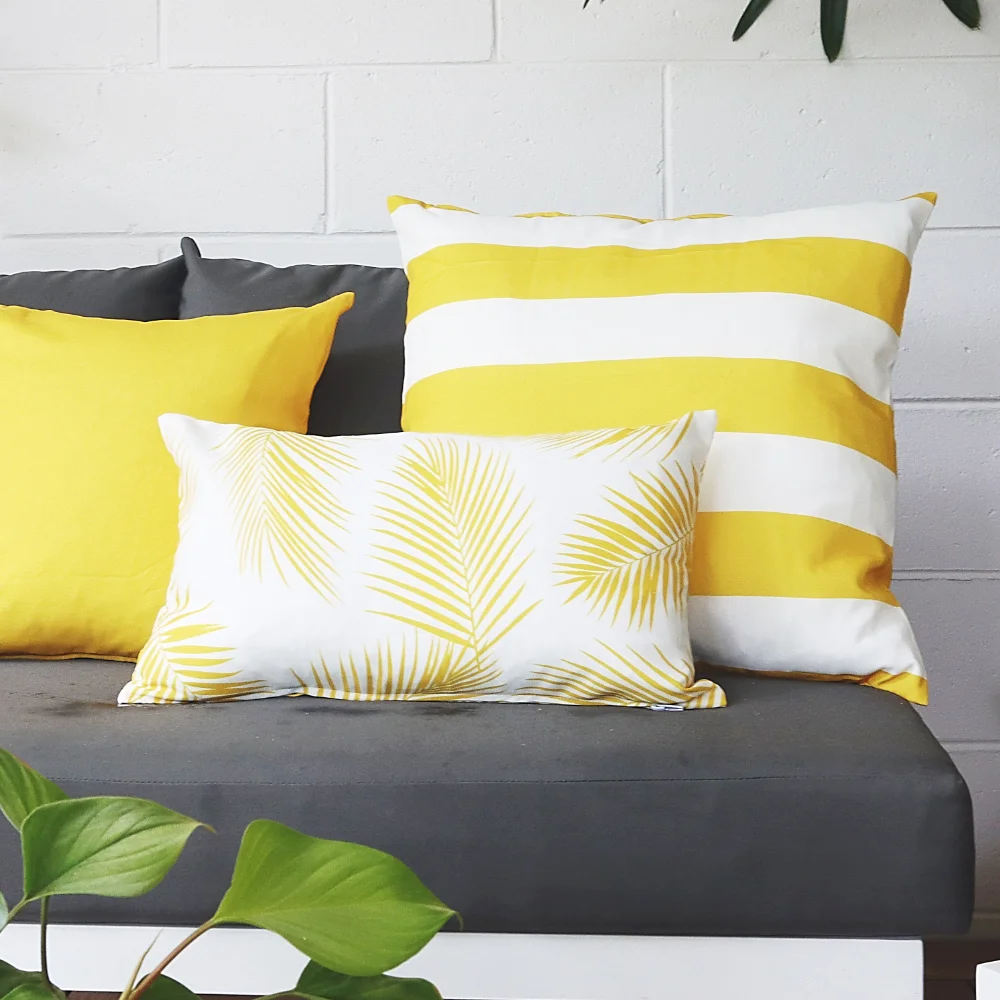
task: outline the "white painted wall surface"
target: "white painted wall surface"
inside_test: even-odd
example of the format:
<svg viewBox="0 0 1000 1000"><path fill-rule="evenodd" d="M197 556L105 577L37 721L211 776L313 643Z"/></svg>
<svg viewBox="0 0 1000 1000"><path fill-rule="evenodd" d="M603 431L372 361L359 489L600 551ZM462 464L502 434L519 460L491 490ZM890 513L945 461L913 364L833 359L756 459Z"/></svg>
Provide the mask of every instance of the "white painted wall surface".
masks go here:
<svg viewBox="0 0 1000 1000"><path fill-rule="evenodd" d="M292 262L397 262L383 197L393 191L498 212L541 210L666 215L711 211L748 213L938 190L942 198L918 258L896 389L902 478L897 586L925 649L935 702L926 717L973 785L980 836L979 910L1000 917L1000 109L1000 0L986 0L983 31L970 33L948 14L941 0L859 0L852 4L844 58L832 67L821 59L817 0L779 0L738 46L728 40L743 0L594 0L586 12L567 0L0 0L0 270L136 264L172 256L182 234L196 235L206 253Z"/></svg>

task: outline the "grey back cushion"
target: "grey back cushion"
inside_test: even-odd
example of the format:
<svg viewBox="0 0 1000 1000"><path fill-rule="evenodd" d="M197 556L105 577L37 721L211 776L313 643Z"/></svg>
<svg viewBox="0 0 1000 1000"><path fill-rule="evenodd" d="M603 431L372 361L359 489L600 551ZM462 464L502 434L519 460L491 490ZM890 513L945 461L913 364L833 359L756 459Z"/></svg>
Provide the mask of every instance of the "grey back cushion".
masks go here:
<svg viewBox="0 0 1000 1000"><path fill-rule="evenodd" d="M182 256L159 264L108 270L89 270L26 272L0 276L0 304L47 310L88 317L145 321L178 319L185 267Z"/></svg>
<svg viewBox="0 0 1000 1000"><path fill-rule="evenodd" d="M348 291L355 292L355 306L339 321L330 357L313 395L308 433L323 435L346 435L399 432L404 363L403 348L408 282L402 269L351 265L300 265L281 268L247 260L203 258L194 239L184 238L180 244L187 269L180 309L181 318L238 313L301 306L311 306Z"/></svg>

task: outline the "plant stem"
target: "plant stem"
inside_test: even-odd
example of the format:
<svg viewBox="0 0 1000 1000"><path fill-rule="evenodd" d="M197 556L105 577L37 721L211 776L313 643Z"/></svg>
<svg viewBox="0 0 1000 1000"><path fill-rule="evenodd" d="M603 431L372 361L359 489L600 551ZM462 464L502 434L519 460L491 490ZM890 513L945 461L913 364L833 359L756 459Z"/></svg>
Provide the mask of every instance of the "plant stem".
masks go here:
<svg viewBox="0 0 1000 1000"><path fill-rule="evenodd" d="M0 926L0 933L12 922L14 918L27 904L26 900L22 899L9 910L6 919Z"/></svg>
<svg viewBox="0 0 1000 1000"><path fill-rule="evenodd" d="M40 926L41 973L44 985L51 990L52 986L49 978L47 949L47 940L48 916L50 897L44 897L41 901Z"/></svg>
<svg viewBox="0 0 1000 1000"><path fill-rule="evenodd" d="M138 1000L151 985L154 981L178 955L198 938L214 926L215 922L214 917L196 929L182 941L148 974L130 994L129 1000Z"/></svg>

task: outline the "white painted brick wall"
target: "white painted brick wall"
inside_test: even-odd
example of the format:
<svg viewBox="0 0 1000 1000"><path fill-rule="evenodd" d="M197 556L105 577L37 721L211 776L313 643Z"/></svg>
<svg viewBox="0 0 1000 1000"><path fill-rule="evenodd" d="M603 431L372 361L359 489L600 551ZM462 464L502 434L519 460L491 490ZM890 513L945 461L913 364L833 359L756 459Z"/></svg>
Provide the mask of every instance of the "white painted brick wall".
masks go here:
<svg viewBox="0 0 1000 1000"><path fill-rule="evenodd" d="M785 0L772 6L741 44L728 41L743 0L594 0L584 12L579 0L41 0L0 0L0 270L138 264L173 256L181 234L195 235L206 253L272 261L398 263L383 200L392 191L498 212L553 209L653 215L708 211L763 211L827 202L892 197L935 188L942 197L918 259L896 384L900 446L899 590L925 651L936 702L924 715L959 763L974 789L980 840L980 909L1000 916L1000 430L1000 6L985 0L983 31L966 32L937 0L862 0L852 5L844 61L832 67L823 62L817 30L818 0Z"/></svg>
<svg viewBox="0 0 1000 1000"><path fill-rule="evenodd" d="M6 0L0 3L0 69L73 68L137 66L154 63L157 58L157 0Z"/></svg>
<svg viewBox="0 0 1000 1000"><path fill-rule="evenodd" d="M515 66L346 68L333 72L330 88L332 135L331 158L335 229L374 230L391 228L385 195L395 193L501 213L518 211L617 212L644 216L662 213L663 70L655 65L597 64L582 66Z"/></svg>

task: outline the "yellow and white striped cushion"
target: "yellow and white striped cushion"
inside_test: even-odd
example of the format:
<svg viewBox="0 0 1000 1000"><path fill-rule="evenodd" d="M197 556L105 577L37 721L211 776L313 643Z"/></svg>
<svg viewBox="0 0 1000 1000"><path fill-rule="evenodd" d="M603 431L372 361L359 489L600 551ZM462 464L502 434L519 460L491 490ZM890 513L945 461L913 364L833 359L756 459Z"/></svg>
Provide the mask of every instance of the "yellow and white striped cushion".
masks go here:
<svg viewBox="0 0 1000 1000"><path fill-rule="evenodd" d="M742 669L861 681L925 704L927 681L912 630L890 589L896 489L895 446L890 380L908 290L913 252L934 205L933 194L899 201L801 211L756 218L710 217L652 221L613 217L528 216L496 218L401 198L389 199L410 283L403 427L411 431L511 435L659 424L692 410L716 409L719 425L702 495L691 580L691 626L695 651L703 660Z"/></svg>

